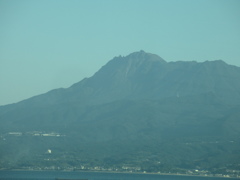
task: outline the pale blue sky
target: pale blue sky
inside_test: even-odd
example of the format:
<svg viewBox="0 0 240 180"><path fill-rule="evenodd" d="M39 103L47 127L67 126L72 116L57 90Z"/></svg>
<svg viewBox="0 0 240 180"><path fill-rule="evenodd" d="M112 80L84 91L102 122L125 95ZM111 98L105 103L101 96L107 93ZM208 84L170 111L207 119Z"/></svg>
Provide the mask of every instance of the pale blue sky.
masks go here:
<svg viewBox="0 0 240 180"><path fill-rule="evenodd" d="M189 61L193 60L200 61L221 59L229 64L240 66L240 0L0 0L0 105L12 103L61 87L65 88L81 80L85 77L90 77L102 66L115 56L121 55L125 56L132 52L142 50L152 53L157 54L167 61L175 61L182 60Z"/></svg>

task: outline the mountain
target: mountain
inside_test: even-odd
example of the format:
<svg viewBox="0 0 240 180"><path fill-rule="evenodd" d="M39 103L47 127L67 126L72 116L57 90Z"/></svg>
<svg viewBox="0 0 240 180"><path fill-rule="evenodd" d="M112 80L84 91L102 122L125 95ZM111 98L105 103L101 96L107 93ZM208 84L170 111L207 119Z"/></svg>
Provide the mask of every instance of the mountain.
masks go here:
<svg viewBox="0 0 240 180"><path fill-rule="evenodd" d="M166 170L165 167L180 168L212 168L221 167L228 168L237 166L237 161L240 157L238 153L240 149L239 137L240 133L240 67L229 65L220 60L214 61L206 61L202 63L181 61L175 62L167 62L157 55L140 51L124 57L119 56L112 59L90 78L86 78L65 89L56 89L44 94L30 98L15 104L0 106L0 130L1 134L0 147L0 166L15 167L37 166L52 166L62 164L77 167L83 164L87 164L111 166L120 166L127 165L144 167L149 171ZM45 162L47 149L54 149L51 162ZM156 165L156 162L161 162L161 165ZM22 149L20 153L15 149Z"/></svg>
<svg viewBox="0 0 240 180"><path fill-rule="evenodd" d="M220 60L214 61L207 61L203 63L191 62L170 62L168 63L160 57L156 55L139 51L131 54L125 57L115 57L104 66L90 78L86 78L66 89L56 89L42 95L36 96L19 103L25 105L42 106L70 102L77 102L85 105L100 104L123 99L159 99L167 97L194 95L204 93L213 93L224 101L233 104L239 103L240 95L239 91L240 85L238 82L240 75L239 67L228 65L224 62Z"/></svg>

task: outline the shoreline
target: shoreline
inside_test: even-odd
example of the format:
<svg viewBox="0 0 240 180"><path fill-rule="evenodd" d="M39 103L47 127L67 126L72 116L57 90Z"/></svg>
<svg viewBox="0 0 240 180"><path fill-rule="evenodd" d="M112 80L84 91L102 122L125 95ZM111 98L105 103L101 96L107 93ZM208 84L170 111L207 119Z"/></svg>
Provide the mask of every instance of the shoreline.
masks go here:
<svg viewBox="0 0 240 180"><path fill-rule="evenodd" d="M34 172L76 172L93 173L98 173L121 174L137 174L144 175L144 174L148 175L152 175L169 176L179 176L196 177L202 177L219 178L238 179L240 179L240 177L228 177L212 175L203 175L185 174L167 173L160 173L142 172L130 172L112 171L106 171L82 170L37 170L19 169L0 169L0 173L2 171L17 171Z"/></svg>

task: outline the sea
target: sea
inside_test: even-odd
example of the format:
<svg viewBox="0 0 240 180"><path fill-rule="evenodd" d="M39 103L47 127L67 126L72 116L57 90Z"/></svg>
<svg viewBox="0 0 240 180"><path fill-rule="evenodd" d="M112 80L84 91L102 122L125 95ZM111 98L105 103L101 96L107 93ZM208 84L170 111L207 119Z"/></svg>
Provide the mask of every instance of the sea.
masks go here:
<svg viewBox="0 0 240 180"><path fill-rule="evenodd" d="M56 180L57 178L62 179L78 179L99 180L219 180L217 179L226 180L230 178L212 177L208 177L186 176L170 175L148 174L144 174L122 173L114 173L92 172L73 172L53 171L0 171L0 180ZM231 180L240 180L236 178L235 178L231 178Z"/></svg>

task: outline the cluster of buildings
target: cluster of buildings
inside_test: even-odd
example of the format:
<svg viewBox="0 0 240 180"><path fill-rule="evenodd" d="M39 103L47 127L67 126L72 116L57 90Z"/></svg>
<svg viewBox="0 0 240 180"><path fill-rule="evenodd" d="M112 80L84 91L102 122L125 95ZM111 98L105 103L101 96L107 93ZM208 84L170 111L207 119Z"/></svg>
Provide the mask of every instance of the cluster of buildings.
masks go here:
<svg viewBox="0 0 240 180"><path fill-rule="evenodd" d="M2 136L2 137L5 136L21 136L25 135L34 136L51 137L60 137L65 136L65 135L55 132L47 132L35 131L32 131L28 132L23 132L25 133L21 132L9 132Z"/></svg>

